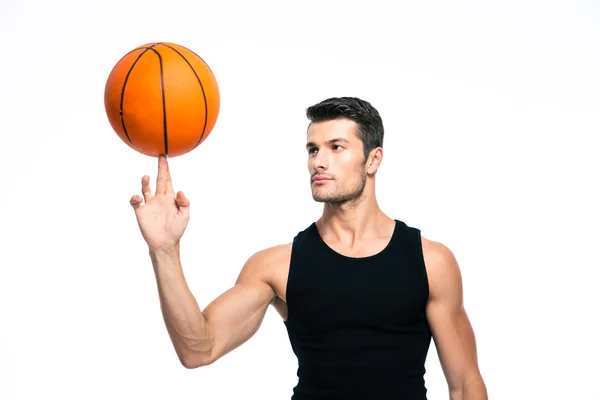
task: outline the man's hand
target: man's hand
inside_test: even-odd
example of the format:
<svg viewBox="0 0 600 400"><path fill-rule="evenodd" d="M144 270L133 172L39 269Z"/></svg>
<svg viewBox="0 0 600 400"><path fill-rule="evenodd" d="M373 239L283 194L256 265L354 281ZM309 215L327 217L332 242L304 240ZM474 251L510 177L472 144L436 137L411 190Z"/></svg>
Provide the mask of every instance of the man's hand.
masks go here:
<svg viewBox="0 0 600 400"><path fill-rule="evenodd" d="M135 213L143 238L147 243L151 252L156 252L162 249L169 249L177 246L187 226L189 219L189 212L190 202L181 191L174 193L167 160L165 156L158 156L158 172L155 195L152 194L149 183L150 178L146 175L142 177L142 192L143 198L135 194L130 201Z"/></svg>

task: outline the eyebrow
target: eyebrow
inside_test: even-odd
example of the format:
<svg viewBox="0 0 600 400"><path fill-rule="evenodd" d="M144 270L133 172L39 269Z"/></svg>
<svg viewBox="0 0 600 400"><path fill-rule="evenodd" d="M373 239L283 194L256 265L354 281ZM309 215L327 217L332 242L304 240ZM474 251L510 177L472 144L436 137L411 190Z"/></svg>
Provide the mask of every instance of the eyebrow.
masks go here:
<svg viewBox="0 0 600 400"><path fill-rule="evenodd" d="M343 138L333 138L335 139L331 139L325 142L325 144L333 144L339 142L344 142L349 144L349 141ZM316 144L313 142L309 142L306 144L306 148L316 147Z"/></svg>

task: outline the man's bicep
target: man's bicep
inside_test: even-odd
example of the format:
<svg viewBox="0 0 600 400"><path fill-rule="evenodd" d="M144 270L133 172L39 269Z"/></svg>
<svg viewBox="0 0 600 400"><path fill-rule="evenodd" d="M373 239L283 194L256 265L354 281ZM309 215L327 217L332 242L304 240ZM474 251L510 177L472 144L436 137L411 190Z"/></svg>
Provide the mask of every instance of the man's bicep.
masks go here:
<svg viewBox="0 0 600 400"><path fill-rule="evenodd" d="M427 315L442 368L451 388L457 387L464 383L470 373L477 368L476 360L475 339L471 325L466 312L463 307L457 310L449 307L440 300L432 300L428 306Z"/></svg>
<svg viewBox="0 0 600 400"><path fill-rule="evenodd" d="M265 264L269 262L267 254L260 252L250 258L243 267L234 286L222 294L207 306L203 312L211 332L212 343L211 358L210 363L215 361L236 348L251 338L258 330L263 320L269 305L275 296L273 288L267 283L267 279L263 272Z"/></svg>
<svg viewBox="0 0 600 400"><path fill-rule="evenodd" d="M446 247L438 243L431 245L426 260L430 285L430 298L427 308L427 316L443 370L451 388L456 388L463 384L470 374L478 374L475 338L473 330L463 304L463 292L462 279L459 266L452 252Z"/></svg>

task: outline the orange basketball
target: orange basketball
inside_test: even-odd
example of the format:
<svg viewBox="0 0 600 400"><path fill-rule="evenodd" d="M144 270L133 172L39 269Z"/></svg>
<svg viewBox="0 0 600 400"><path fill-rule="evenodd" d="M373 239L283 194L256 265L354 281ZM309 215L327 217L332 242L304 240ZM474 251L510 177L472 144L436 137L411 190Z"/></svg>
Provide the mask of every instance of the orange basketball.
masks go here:
<svg viewBox="0 0 600 400"><path fill-rule="evenodd" d="M160 155L175 157L189 152L206 140L215 125L220 110L220 97L218 85L211 70L201 57L185 47L170 43L150 43L132 50L119 60L108 77L105 88L105 108L111 126L122 140L132 148L146 155L156 157Z"/></svg>

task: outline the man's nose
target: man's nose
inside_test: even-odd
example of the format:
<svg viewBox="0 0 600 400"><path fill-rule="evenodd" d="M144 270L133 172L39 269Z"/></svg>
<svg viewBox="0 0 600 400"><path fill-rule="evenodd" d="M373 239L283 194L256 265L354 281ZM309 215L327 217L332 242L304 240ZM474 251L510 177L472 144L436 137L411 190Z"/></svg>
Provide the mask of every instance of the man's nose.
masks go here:
<svg viewBox="0 0 600 400"><path fill-rule="evenodd" d="M325 152L319 151L316 155L313 160L313 168L316 170L326 170L328 167L329 159L328 161L328 156Z"/></svg>

